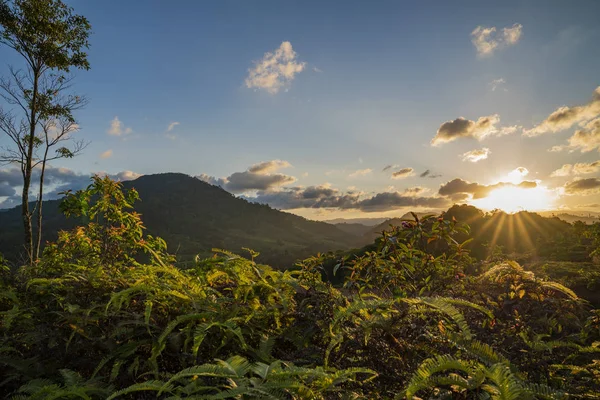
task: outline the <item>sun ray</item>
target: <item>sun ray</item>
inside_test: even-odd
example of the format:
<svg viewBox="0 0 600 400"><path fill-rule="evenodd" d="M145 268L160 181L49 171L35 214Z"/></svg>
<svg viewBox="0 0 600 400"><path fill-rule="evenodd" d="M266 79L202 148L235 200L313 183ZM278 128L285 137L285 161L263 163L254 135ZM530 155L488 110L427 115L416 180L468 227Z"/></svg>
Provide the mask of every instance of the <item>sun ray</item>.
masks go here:
<svg viewBox="0 0 600 400"><path fill-rule="evenodd" d="M515 238L514 215L508 215L506 216L507 222L507 226L506 230L508 238L508 246L513 252L516 251L515 246Z"/></svg>
<svg viewBox="0 0 600 400"><path fill-rule="evenodd" d="M526 244L529 249L533 249L535 252L535 247L530 235L530 233L523 221L524 218L528 217L528 213L521 212L514 215L514 218L517 225L517 230L520 235L525 240Z"/></svg>
<svg viewBox="0 0 600 400"><path fill-rule="evenodd" d="M494 216L491 218L495 218L499 219L499 220L496 225L492 239L490 242L490 248L493 248L496 244L499 236L502 231L504 223L506 219L507 215L503 213L496 217Z"/></svg>
<svg viewBox="0 0 600 400"><path fill-rule="evenodd" d="M548 236L548 232L541 228L536 221L532 218L530 214L526 214L525 213L524 218L534 229L538 234L545 238L549 237Z"/></svg>

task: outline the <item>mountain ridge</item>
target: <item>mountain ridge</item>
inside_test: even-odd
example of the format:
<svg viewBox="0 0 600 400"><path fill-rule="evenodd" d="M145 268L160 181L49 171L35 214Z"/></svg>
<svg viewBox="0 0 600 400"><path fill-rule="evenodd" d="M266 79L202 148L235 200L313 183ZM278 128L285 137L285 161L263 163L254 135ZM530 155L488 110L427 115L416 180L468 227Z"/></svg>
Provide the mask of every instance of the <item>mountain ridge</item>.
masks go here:
<svg viewBox="0 0 600 400"><path fill-rule="evenodd" d="M181 260L190 260L197 254L208 256L211 248L221 248L240 253L245 246L264 254L256 260L282 267L289 267L296 260L321 252L348 249L365 244L363 240L324 222L312 221L299 216L274 209L266 205L251 202L237 197L219 187L181 173L163 173L141 176L135 180L123 182L123 187L127 189L135 188L142 199L134 205L134 209L140 213L149 233L161 237L167 241L170 251L176 253ZM17 261L22 237L20 208L16 207L0 214L0 252L13 261ZM55 239L57 230L73 228L76 224L75 220L65 218L59 211L60 200L44 201L44 241Z"/></svg>

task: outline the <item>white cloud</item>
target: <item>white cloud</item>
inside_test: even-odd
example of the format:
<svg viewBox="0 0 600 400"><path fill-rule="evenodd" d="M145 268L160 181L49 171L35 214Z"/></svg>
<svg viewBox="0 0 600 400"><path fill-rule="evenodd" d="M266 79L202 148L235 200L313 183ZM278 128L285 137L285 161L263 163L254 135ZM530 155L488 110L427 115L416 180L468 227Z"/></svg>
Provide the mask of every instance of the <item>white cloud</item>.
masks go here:
<svg viewBox="0 0 600 400"><path fill-rule="evenodd" d="M131 133L132 133L132 129L128 127L125 127L123 123L121 122L117 116L116 115L112 121L111 121L109 130L106 132L110 135L117 136L127 135Z"/></svg>
<svg viewBox="0 0 600 400"><path fill-rule="evenodd" d="M352 178L368 175L368 174L372 173L372 169L368 168L367 169L357 170L349 174L349 177Z"/></svg>
<svg viewBox="0 0 600 400"><path fill-rule="evenodd" d="M492 91L495 91L507 82L502 78L498 78L500 79L495 79L490 82L489 84L491 87ZM506 87L505 89L504 87L504 91L507 91Z"/></svg>
<svg viewBox="0 0 600 400"><path fill-rule="evenodd" d="M284 41L275 52L269 52L265 53L262 59L254 63L254 67L249 69L248 75L245 81L246 87L256 89L264 90L271 94L276 94L282 89L287 89L294 79L296 74L301 72L305 69L306 63L297 61L297 55L289 41Z"/></svg>
<svg viewBox="0 0 600 400"><path fill-rule="evenodd" d="M171 132L177 125L180 125L180 122L178 122L174 121L176 122L172 122L168 125L167 130L167 132Z"/></svg>
<svg viewBox="0 0 600 400"><path fill-rule="evenodd" d="M513 170L507 174L509 181L516 184L522 182L524 177L528 175L529 174L529 170L527 168L523 167L518 167Z"/></svg>
<svg viewBox="0 0 600 400"><path fill-rule="evenodd" d="M106 159L112 157L113 153L113 150L111 149L108 150L100 154L100 158L102 159Z"/></svg>
<svg viewBox="0 0 600 400"><path fill-rule="evenodd" d="M600 171L600 160L588 163L565 164L560 168L556 170L551 173L551 177L563 177L571 175L577 175L594 173Z"/></svg>
<svg viewBox="0 0 600 400"><path fill-rule="evenodd" d="M519 40L522 34L522 26L523 25L515 23L512 27L507 27L503 28L503 38L504 42L508 45L512 45L517 43Z"/></svg>
<svg viewBox="0 0 600 400"><path fill-rule="evenodd" d="M496 27L487 27L479 26L472 31L471 36L471 40L477 51L478 55L483 57L490 56L498 49L510 46L516 44L522 36L522 24L515 24L511 27L504 27L499 34Z"/></svg>
<svg viewBox="0 0 600 400"><path fill-rule="evenodd" d="M462 161L466 161L474 163L488 158L489 154L491 154L491 152L489 148L483 148L479 149L476 149L463 153L461 157Z"/></svg>
<svg viewBox="0 0 600 400"><path fill-rule="evenodd" d="M566 149L569 146L563 145L558 145L554 146L547 150L550 152L560 152Z"/></svg>
<svg viewBox="0 0 600 400"><path fill-rule="evenodd" d="M522 131L523 135L531 137L537 136L548 133L556 133L571 128L577 124L581 125L585 125L586 121L589 121L600 116L600 86L595 89L592 100L584 105L571 107L567 106L561 106L553 112L543 121L532 129Z"/></svg>
<svg viewBox="0 0 600 400"><path fill-rule="evenodd" d="M573 166L570 164L564 164L562 167L552 172L550 176L553 177L563 177L571 175Z"/></svg>

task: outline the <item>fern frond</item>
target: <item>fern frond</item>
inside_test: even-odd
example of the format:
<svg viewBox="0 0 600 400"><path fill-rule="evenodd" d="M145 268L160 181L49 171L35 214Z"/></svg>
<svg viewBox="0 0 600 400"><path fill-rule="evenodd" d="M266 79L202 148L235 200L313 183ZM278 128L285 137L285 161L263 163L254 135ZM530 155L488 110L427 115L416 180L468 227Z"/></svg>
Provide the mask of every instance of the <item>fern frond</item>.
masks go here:
<svg viewBox="0 0 600 400"><path fill-rule="evenodd" d="M167 386L163 381L157 380L151 380L141 383L135 384L111 394L106 400L112 400L118 397L129 394L142 391L170 392L174 388L171 386Z"/></svg>

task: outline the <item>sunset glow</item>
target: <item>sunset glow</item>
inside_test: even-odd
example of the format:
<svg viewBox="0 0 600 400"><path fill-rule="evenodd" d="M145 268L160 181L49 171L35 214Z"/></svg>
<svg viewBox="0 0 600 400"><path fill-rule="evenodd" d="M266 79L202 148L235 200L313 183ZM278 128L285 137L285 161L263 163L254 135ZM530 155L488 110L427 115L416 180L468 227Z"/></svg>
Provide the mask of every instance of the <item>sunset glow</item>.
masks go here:
<svg viewBox="0 0 600 400"><path fill-rule="evenodd" d="M487 197L471 201L471 204L482 209L487 210L499 209L506 212L511 213L525 210L530 211L539 211L551 209L555 205L556 195L545 187L541 186L531 189L527 189L511 186L506 186L492 191Z"/></svg>

